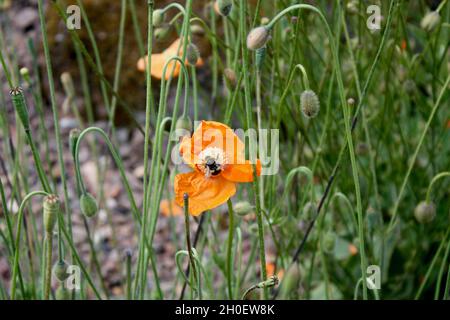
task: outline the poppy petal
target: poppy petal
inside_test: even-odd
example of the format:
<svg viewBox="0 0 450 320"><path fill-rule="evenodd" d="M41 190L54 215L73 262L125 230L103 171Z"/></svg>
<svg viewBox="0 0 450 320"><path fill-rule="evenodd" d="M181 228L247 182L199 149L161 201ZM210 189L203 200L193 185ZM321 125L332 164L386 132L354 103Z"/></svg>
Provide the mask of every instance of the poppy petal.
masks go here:
<svg viewBox="0 0 450 320"><path fill-rule="evenodd" d="M151 75L155 78L162 79L163 75L164 67L166 63L173 56L168 56L163 53L159 53L155 54L152 54L151 69ZM179 73L181 68L179 63L175 61L172 61L168 64L165 78L167 81L170 77L171 72L174 67L173 77L177 77ZM140 58L137 64L137 67L139 71L145 72L148 61L148 55L144 58Z"/></svg>
<svg viewBox="0 0 450 320"><path fill-rule="evenodd" d="M253 182L253 165L247 160L245 164L236 164L227 166L221 175L226 179L233 182ZM257 175L260 176L261 172L261 163L258 158L256 166Z"/></svg>
<svg viewBox="0 0 450 320"><path fill-rule="evenodd" d="M245 164L244 149L245 147L243 143L231 128L219 122L211 121L202 121L192 136L191 143L191 150L194 155L198 155L202 151L208 147L216 147L224 151L227 157L227 164Z"/></svg>
<svg viewBox="0 0 450 320"><path fill-rule="evenodd" d="M221 177L207 178L202 174L198 172L191 172L189 173L179 174L175 177L174 186L177 205L184 206L183 196L185 192L189 195L189 208L190 214L197 216L201 213L207 210L212 209L224 203L235 194L236 190L235 183L227 180Z"/></svg>

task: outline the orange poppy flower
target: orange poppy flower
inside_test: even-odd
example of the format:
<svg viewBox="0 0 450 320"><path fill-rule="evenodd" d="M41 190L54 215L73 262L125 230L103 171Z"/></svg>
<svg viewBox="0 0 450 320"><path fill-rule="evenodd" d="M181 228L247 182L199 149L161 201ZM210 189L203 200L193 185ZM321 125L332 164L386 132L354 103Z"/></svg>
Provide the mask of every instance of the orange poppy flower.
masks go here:
<svg viewBox="0 0 450 320"><path fill-rule="evenodd" d="M195 171L188 173L178 174L175 178L174 187L176 196L175 200L178 205L184 206L183 196L186 192L189 197L189 210L192 215L196 216L205 211L216 207L224 203L236 193L236 183L249 182L253 181L253 166L250 161L245 160L244 145L232 129L222 123L211 121L202 121L191 137L184 137L181 143L180 152L184 161ZM257 159L257 175L260 175L261 163Z"/></svg>
<svg viewBox="0 0 450 320"><path fill-rule="evenodd" d="M162 79L164 66L169 59L174 56L182 57L182 47L180 44L181 40L182 39L178 38L166 49L161 53L156 53L151 55L151 75L158 79ZM168 65L165 77L166 80L168 80L170 76L172 70L174 67L173 77L177 77L179 75L181 66L177 61L171 61ZM148 55L144 57L139 59L137 63L137 69L140 71L145 72L148 59ZM203 60L200 57L197 61L196 66L199 67L204 64Z"/></svg>
<svg viewBox="0 0 450 320"><path fill-rule="evenodd" d="M179 216L183 215L183 209L178 205L177 204L174 199L171 200L167 199L163 199L160 204L160 213L165 216L167 217L172 216Z"/></svg>
<svg viewBox="0 0 450 320"><path fill-rule="evenodd" d="M271 277L271 276L275 275L276 264L269 262L267 263L266 264L266 271L267 277ZM276 273L277 278L281 281L284 275L284 270L282 269Z"/></svg>

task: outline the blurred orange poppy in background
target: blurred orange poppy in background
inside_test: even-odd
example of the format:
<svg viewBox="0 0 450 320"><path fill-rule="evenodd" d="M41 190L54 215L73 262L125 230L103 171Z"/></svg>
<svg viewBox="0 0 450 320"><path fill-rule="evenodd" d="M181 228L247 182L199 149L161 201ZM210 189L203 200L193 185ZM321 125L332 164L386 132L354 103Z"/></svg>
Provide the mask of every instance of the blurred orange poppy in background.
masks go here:
<svg viewBox="0 0 450 320"><path fill-rule="evenodd" d="M253 165L245 159L244 144L231 128L221 123L213 121L202 121L191 137L184 137L181 143L180 152L184 161L195 171L188 173L178 174L175 178L174 187L176 195L175 199L178 205L184 206L183 196L186 192L189 197L189 213L196 216L205 211L216 207L224 203L236 193L236 183L253 182ZM261 164L258 158L256 165L256 172L259 177L261 170Z"/></svg>
<svg viewBox="0 0 450 320"><path fill-rule="evenodd" d="M151 75L158 79L162 79L163 75L163 70L166 63L171 57L176 56L181 57L183 53L182 50L181 38L178 38L166 49L161 53L156 53L151 55ZM179 62L175 61L171 61L168 65L165 77L166 80L168 80L171 74L172 69L174 68L173 73L173 77L178 77L181 67ZM137 69L140 71L145 72L148 59L148 55L139 59L137 63ZM203 60L199 57L195 66L199 67L204 64Z"/></svg>
<svg viewBox="0 0 450 320"><path fill-rule="evenodd" d="M179 216L183 215L183 209L176 203L174 199L171 200L167 199L163 199L160 204L160 213L165 216L167 217L172 216Z"/></svg>

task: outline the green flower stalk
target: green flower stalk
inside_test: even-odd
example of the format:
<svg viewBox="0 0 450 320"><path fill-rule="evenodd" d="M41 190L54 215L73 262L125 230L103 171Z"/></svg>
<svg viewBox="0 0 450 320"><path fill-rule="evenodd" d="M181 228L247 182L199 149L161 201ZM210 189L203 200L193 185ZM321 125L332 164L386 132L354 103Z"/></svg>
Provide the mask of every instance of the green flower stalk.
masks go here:
<svg viewBox="0 0 450 320"><path fill-rule="evenodd" d="M193 272L192 273L194 276L195 282L197 279L197 274L195 260L194 262L193 249L191 244L190 233L189 212L189 197L187 193L185 193L184 196L184 209L185 223L185 227L186 243L187 245L190 264Z"/></svg>

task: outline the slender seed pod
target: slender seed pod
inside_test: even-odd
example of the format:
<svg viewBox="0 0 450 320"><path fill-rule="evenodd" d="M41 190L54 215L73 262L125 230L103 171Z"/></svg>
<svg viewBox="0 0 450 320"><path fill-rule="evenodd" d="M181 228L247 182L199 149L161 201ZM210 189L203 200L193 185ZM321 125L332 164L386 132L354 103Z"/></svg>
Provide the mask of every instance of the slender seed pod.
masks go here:
<svg viewBox="0 0 450 320"><path fill-rule="evenodd" d="M311 90L305 90L301 95L301 110L304 115L308 118L312 118L316 116L319 112L320 108L320 103L318 98L315 92Z"/></svg>
<svg viewBox="0 0 450 320"><path fill-rule="evenodd" d="M193 128L192 123L192 121L189 116L183 116L179 118L178 119L176 123L176 129L179 130L185 130L189 132L189 134L191 133Z"/></svg>
<svg viewBox="0 0 450 320"><path fill-rule="evenodd" d="M278 277L276 275L272 275L266 280L259 283L258 283L257 287L260 288L267 288L272 287L278 285L279 281Z"/></svg>
<svg viewBox="0 0 450 320"><path fill-rule="evenodd" d="M199 50L197 46L195 44L191 43L190 42L187 46L186 51L186 59L189 64L193 66L195 66L200 56Z"/></svg>
<svg viewBox="0 0 450 320"><path fill-rule="evenodd" d="M265 59L266 53L266 47L263 47L256 50L256 66L259 70L261 69Z"/></svg>
<svg viewBox="0 0 450 320"><path fill-rule="evenodd" d="M249 202L245 201L240 201L242 202L237 202L233 207L234 212L239 215L242 216L244 216L250 213L254 212L254 206L252 206Z"/></svg>
<svg viewBox="0 0 450 320"><path fill-rule="evenodd" d="M261 48L265 46L270 37L270 33L268 28L264 26L260 26L255 28L251 30L247 37L247 45L248 49L252 50L256 50Z"/></svg>
<svg viewBox="0 0 450 320"><path fill-rule="evenodd" d="M29 116L25 99L22 88L18 87L11 89L10 93L14 107L24 128L26 133L29 134L30 132L30 127Z"/></svg>
<svg viewBox="0 0 450 320"><path fill-rule="evenodd" d="M231 0L217 0L217 6L219 14L225 17L229 15L232 9L233 5L233 1Z"/></svg>
<svg viewBox="0 0 450 320"><path fill-rule="evenodd" d="M164 10L160 9L157 9L153 11L153 27L157 28L158 27L162 26L165 20L165 15Z"/></svg>
<svg viewBox="0 0 450 320"><path fill-rule="evenodd" d="M96 199L89 193L85 193L81 195L80 202L80 207L82 214L83 214L87 217L91 218L91 217L95 216L98 211L98 205Z"/></svg>
<svg viewBox="0 0 450 320"><path fill-rule="evenodd" d="M438 25L440 22L441 18L438 11L431 11L426 14L421 21L420 25L425 31L430 32L434 30Z"/></svg>
<svg viewBox="0 0 450 320"><path fill-rule="evenodd" d="M61 282L65 281L68 277L69 275L67 271L68 269L68 264L63 260L59 260L53 265L52 272L56 279Z"/></svg>
<svg viewBox="0 0 450 320"><path fill-rule="evenodd" d="M76 155L75 153L76 149L76 146L81 132L80 131L78 128L75 128L71 130L69 134L69 148L70 148L73 159L75 159Z"/></svg>
<svg viewBox="0 0 450 320"><path fill-rule="evenodd" d="M60 208L60 204L59 199L56 195L50 195L44 198L43 207L43 212L44 228L47 233L52 233L57 220L58 212Z"/></svg>
<svg viewBox="0 0 450 320"><path fill-rule="evenodd" d="M414 213L414 215L417 221L422 224L426 224L432 222L434 219L436 215L436 207L434 203L425 201L421 201L416 207Z"/></svg>

